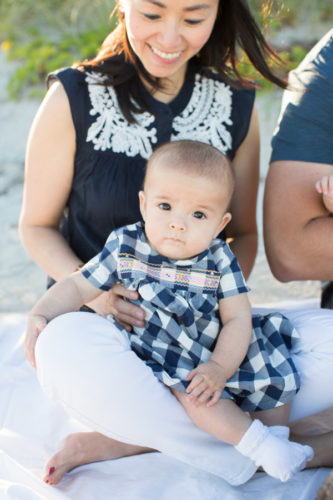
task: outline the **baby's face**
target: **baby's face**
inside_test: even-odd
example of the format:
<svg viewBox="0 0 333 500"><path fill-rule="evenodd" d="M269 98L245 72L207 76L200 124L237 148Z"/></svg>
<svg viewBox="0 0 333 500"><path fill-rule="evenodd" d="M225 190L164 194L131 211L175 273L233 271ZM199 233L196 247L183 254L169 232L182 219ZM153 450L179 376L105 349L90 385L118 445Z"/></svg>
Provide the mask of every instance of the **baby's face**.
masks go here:
<svg viewBox="0 0 333 500"><path fill-rule="evenodd" d="M229 221L231 216L226 210L225 198L221 192L221 184L202 176L193 176L169 167L153 168L149 172L144 191L139 192L141 214L145 222L145 230L146 236L152 248L160 254L172 259L187 259L198 255L208 247L212 239L216 237Z"/></svg>

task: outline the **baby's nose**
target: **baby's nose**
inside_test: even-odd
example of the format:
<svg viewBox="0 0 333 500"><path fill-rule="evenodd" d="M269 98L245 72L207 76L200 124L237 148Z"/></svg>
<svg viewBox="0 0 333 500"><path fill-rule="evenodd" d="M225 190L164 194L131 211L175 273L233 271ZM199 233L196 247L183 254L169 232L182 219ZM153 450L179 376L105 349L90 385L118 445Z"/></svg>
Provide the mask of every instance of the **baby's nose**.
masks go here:
<svg viewBox="0 0 333 500"><path fill-rule="evenodd" d="M180 221L171 221L169 225L170 229L182 232L184 232L186 228L184 222Z"/></svg>

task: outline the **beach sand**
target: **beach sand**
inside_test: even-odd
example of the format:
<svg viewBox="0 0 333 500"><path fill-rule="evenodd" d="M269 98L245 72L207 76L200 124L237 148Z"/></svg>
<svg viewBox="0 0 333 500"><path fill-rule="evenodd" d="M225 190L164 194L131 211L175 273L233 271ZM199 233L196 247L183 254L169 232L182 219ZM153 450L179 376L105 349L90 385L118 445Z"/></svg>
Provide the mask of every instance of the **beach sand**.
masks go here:
<svg viewBox="0 0 333 500"><path fill-rule="evenodd" d="M16 102L9 101L6 89L7 81L15 66L5 61L4 54L0 52L0 122L1 126L0 141L0 300L0 313L13 312L27 312L44 291L46 279L44 273L34 264L21 246L18 234L18 220L22 197L22 186L24 174L24 155L26 142L30 126L39 104L39 100L33 99L22 99ZM284 283L280 283L272 276L265 256L262 237L262 202L264 183L267 171L270 152L270 139L276 123L279 111L281 96L281 92L277 91L269 94L258 93L257 99L261 128L261 176L257 215L260 236L259 249L254 269L248 283L251 289L250 300L254 304L300 299L317 299L320 294L320 283L311 281Z"/></svg>

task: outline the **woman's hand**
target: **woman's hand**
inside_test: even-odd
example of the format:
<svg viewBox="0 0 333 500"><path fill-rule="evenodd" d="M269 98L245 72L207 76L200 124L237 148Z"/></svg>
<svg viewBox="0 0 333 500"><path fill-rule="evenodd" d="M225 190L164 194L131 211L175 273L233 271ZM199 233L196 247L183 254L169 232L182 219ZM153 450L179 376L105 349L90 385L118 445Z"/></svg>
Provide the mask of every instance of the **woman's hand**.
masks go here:
<svg viewBox="0 0 333 500"><path fill-rule="evenodd" d="M137 291L129 290L120 284L116 284L109 292L104 292L95 299L87 304L86 305L88 306L99 314L104 316L111 314L115 317L118 323L124 327L127 331L131 331L133 326L144 327L145 312L139 307L123 299L138 300L139 296Z"/></svg>
<svg viewBox="0 0 333 500"><path fill-rule="evenodd" d="M32 315L28 317L25 340L25 355L27 359L32 365L36 369L35 352L35 346L38 338L40 334L47 324L47 321L45 317L38 315Z"/></svg>
<svg viewBox="0 0 333 500"><path fill-rule="evenodd" d="M187 389L188 396L190 401L193 402L194 406L198 407L204 404L208 407L215 405L219 400L227 379L223 369L219 364L211 360L201 364L196 368L190 372L186 380L191 382Z"/></svg>

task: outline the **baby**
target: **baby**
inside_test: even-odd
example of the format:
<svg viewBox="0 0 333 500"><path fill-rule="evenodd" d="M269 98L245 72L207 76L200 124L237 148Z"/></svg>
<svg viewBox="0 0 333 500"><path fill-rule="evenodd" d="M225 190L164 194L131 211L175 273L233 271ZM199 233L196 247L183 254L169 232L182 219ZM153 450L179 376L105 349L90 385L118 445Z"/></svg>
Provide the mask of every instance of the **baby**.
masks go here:
<svg viewBox="0 0 333 500"><path fill-rule="evenodd" d="M139 304L146 312L145 328L134 327L129 334L132 349L151 368L158 379L170 388L196 425L221 440L234 445L239 452L253 460L270 475L284 481L303 468L313 455L312 448L288 441L289 402L299 389L299 377L288 351L298 336L288 320L278 313L252 319L246 286L239 266L227 243L218 237L231 219L228 209L233 192L234 180L228 158L211 146L194 141L175 141L159 147L148 161L143 189L138 195L143 221L118 229L111 233L102 251L77 272L50 288L29 314L26 339L26 357L34 364L34 347L38 336L47 322L60 314L75 310L118 282L139 292ZM110 318L116 328L122 329L114 318Z"/></svg>

